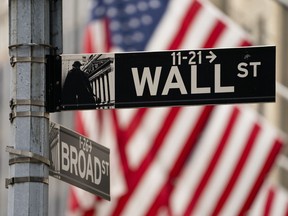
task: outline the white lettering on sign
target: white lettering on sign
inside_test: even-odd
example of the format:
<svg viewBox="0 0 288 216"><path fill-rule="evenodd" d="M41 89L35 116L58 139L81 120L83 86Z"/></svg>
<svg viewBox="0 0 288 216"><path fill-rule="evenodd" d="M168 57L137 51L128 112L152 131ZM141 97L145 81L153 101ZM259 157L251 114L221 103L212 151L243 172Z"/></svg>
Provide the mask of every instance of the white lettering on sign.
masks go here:
<svg viewBox="0 0 288 216"><path fill-rule="evenodd" d="M79 136L79 148L83 149L86 153L87 152L91 153L92 151L92 144L91 140L88 139L84 137Z"/></svg>
<svg viewBox="0 0 288 216"><path fill-rule="evenodd" d="M61 144L61 151L62 155L61 160L61 169L77 176L80 176L81 178L91 182L97 185L99 185L101 182L102 175L109 175L109 162L104 160L100 161L98 157L93 156L89 153L83 149L77 150L77 148L62 141ZM80 142L79 144L84 147L83 143ZM92 148L92 143L91 146Z"/></svg>
<svg viewBox="0 0 288 216"><path fill-rule="evenodd" d="M151 72L149 67L145 67L142 75L141 82L139 79L139 75L138 68L132 68L132 72L134 83L136 88L136 92L137 96L142 96L145 87L145 83L147 82L150 93L152 96L157 94L157 91L162 67L156 67L153 81L152 79Z"/></svg>
<svg viewBox="0 0 288 216"><path fill-rule="evenodd" d="M220 64L215 64L215 93L223 93L234 92L234 86L221 86L221 68Z"/></svg>
<svg viewBox="0 0 288 216"><path fill-rule="evenodd" d="M197 84L197 67L196 65L192 65L191 68L191 92L202 94L209 93L211 93L211 88L209 87L198 87Z"/></svg>
<svg viewBox="0 0 288 216"><path fill-rule="evenodd" d="M179 89L182 95L185 94L187 94L187 90L186 89L183 81L178 67L176 66L172 66L171 68L167 79L163 90L162 93L162 95L168 95L170 89ZM173 82L173 80L175 77L176 82Z"/></svg>
<svg viewBox="0 0 288 216"><path fill-rule="evenodd" d="M249 73L249 70L253 69L252 70L253 77L257 77L258 73L258 66L262 65L261 64L261 62L250 62L249 64L245 62L240 62L242 63L239 63L237 68L238 68L239 73L237 75L238 77L243 78L247 77Z"/></svg>
<svg viewBox="0 0 288 216"><path fill-rule="evenodd" d="M203 61L204 57L202 57L202 51L191 51L187 54L188 53L183 53L179 51L177 52L173 52L171 53L172 59L172 65L179 65L179 66L183 64L190 64L188 65L198 64L198 65L202 64L202 59ZM209 60L209 63L211 63L218 57L211 51L209 51L209 54L205 56L205 59Z"/></svg>
<svg viewBox="0 0 288 216"><path fill-rule="evenodd" d="M142 75L141 80L140 79L139 73L142 73L136 68L131 68L135 88L137 96L143 96L144 90L147 85L148 89L151 96L160 95L158 94L164 95L168 95L171 89L178 89L181 95L185 95L188 94L187 89L185 85L178 66L172 66L169 71L167 79L165 80L165 84L163 90L159 90L159 82L161 77L162 67L159 66L155 68L154 78L152 78L151 71L150 67L144 67ZM221 86L221 64L214 64L214 93L225 93L234 92L235 90L234 86ZM211 93L211 87L208 86L204 87L199 87L197 77L198 73L197 69L197 65L191 65L191 85L190 94L206 94ZM254 68L256 75L257 73L257 64L251 64ZM239 64L238 67L239 70Z"/></svg>

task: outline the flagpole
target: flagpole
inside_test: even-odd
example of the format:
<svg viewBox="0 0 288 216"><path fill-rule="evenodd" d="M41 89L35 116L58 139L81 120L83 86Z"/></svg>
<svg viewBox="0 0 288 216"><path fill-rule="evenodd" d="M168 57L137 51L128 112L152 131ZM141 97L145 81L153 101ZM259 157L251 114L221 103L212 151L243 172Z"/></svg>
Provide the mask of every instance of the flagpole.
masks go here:
<svg viewBox="0 0 288 216"><path fill-rule="evenodd" d="M11 110L10 117L12 142L6 147L6 151L9 152L9 164L10 178L6 179L6 186L8 189L8 216L17 215L27 216L38 215L48 215L48 188L49 166L48 156L49 152L48 137L49 114L45 112L45 56L51 48L49 38L49 0L40 1L20 0L9 0L9 25L10 35L9 46L11 62L11 100L10 104Z"/></svg>

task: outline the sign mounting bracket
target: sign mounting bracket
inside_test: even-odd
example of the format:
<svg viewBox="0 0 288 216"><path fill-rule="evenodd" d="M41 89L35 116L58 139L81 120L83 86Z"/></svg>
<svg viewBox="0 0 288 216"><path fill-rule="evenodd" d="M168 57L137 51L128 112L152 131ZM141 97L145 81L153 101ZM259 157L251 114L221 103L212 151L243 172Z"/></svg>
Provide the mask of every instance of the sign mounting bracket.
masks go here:
<svg viewBox="0 0 288 216"><path fill-rule="evenodd" d="M49 55L45 57L47 57L46 72L46 111L49 112L58 112L60 111L61 97L61 77L62 73L61 64L61 56L59 55Z"/></svg>
<svg viewBox="0 0 288 216"><path fill-rule="evenodd" d="M8 152L8 153L16 155L21 156L28 158L34 159L38 161L39 162L46 164L48 166L50 166L51 165L50 160L38 154L32 152L16 149L12 148L14 147L7 146L6 148L6 152Z"/></svg>

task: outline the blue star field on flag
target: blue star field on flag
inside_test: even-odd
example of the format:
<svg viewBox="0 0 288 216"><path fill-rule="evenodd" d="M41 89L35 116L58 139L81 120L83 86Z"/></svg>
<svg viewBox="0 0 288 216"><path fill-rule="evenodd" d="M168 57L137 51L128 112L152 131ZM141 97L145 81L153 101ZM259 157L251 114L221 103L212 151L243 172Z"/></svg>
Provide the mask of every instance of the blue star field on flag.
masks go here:
<svg viewBox="0 0 288 216"><path fill-rule="evenodd" d="M109 28L111 39L113 46L121 48L123 50L127 51L144 50L146 45L148 42L150 37L156 28L163 15L165 11L169 1L157 0L98 0L93 1L93 10L91 20L100 19L106 18L109 23Z"/></svg>

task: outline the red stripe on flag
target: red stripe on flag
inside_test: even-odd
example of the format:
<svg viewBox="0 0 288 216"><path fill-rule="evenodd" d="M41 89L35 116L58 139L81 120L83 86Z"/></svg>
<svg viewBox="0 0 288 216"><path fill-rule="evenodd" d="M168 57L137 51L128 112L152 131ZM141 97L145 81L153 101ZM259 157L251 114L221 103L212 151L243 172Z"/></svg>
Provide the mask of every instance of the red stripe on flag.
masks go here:
<svg viewBox="0 0 288 216"><path fill-rule="evenodd" d="M199 2L200 1L195 0L190 6L190 7L186 13L183 20L180 22L181 26L176 35L176 36L168 48L169 50L173 50L179 48L182 41L185 36L187 31L189 30L189 26L191 26L202 6Z"/></svg>
<svg viewBox="0 0 288 216"><path fill-rule="evenodd" d="M68 201L70 210L72 211L70 212L74 212L78 210L79 210L80 206L79 205L79 201L78 203L77 197L75 193L76 193L72 188L70 191L69 189Z"/></svg>
<svg viewBox="0 0 288 216"><path fill-rule="evenodd" d="M94 216L95 215L94 212L95 214L95 209L94 208L92 209L86 210L83 214L82 216Z"/></svg>
<svg viewBox="0 0 288 216"><path fill-rule="evenodd" d="M81 116L81 114L78 110L75 115L75 130L79 133L85 136L87 135L85 131L84 126L85 125Z"/></svg>
<svg viewBox="0 0 288 216"><path fill-rule="evenodd" d="M137 109L137 110L131 121L129 121L129 123L128 128L123 130L121 128L120 130L122 130L121 134L123 141L124 145L126 146L130 139L141 125L141 124L145 118L145 114L147 114L148 109L146 108L140 108L142 109ZM119 125L120 124L116 123L118 128L119 129Z"/></svg>
<svg viewBox="0 0 288 216"><path fill-rule="evenodd" d="M112 114L113 122L112 124L114 128L114 134L116 134L117 141L117 145L115 145L119 148L116 150L118 150L121 161L122 166L123 168L124 176L126 179L126 183L127 181L127 175L126 175L129 171L129 164L126 157L125 144L125 142L123 141L127 140L123 137L122 133L123 134L119 124L117 116L117 112L116 110L112 110L111 112Z"/></svg>
<svg viewBox="0 0 288 216"><path fill-rule="evenodd" d="M288 216L288 203L287 205L285 213L285 216Z"/></svg>
<svg viewBox="0 0 288 216"><path fill-rule="evenodd" d="M273 162L278 154L281 148L283 143L279 140L277 139L272 146L272 148L262 169L257 179L256 180L254 185L251 191L239 213L239 216L241 216L245 214L245 213L250 207L255 197L265 178L265 177L273 164Z"/></svg>
<svg viewBox="0 0 288 216"><path fill-rule="evenodd" d="M214 47L217 41L220 37L226 27L226 25L220 20L218 20L215 25L212 31L208 34L209 36L209 37L205 43L202 47L205 48L209 48Z"/></svg>
<svg viewBox="0 0 288 216"><path fill-rule="evenodd" d="M184 166L186 162L186 161L191 155L193 148L202 134L201 132L202 132L210 119L210 117L214 109L214 106L206 106L203 111L201 115L200 114L199 119L196 125L192 128L190 129L193 129L180 154L176 161L174 169L170 172L170 177L174 178L177 177Z"/></svg>
<svg viewBox="0 0 288 216"><path fill-rule="evenodd" d="M104 21L105 35L106 33L105 41L104 52L106 52L110 51L112 46L111 41L110 31L109 26L109 21L110 20L106 19Z"/></svg>
<svg viewBox="0 0 288 216"><path fill-rule="evenodd" d="M75 130L79 133L85 136L89 136L89 135L84 126L85 125L84 120L80 111L77 111L75 115ZM95 119L91 119L91 121L98 121L99 126L100 125L103 125L104 118L103 114L103 110L99 110L93 114L95 114ZM98 127L97 129L99 130L98 133L99 134L103 133L102 132L102 127Z"/></svg>
<svg viewBox="0 0 288 216"><path fill-rule="evenodd" d="M126 155L126 146L129 140L134 134L141 124L141 123L144 119L146 112L147 114L148 109L144 108L142 109L138 109L129 124L128 128L126 129L122 128L119 123L118 118L119 112L118 114L116 110L111 110L113 117L113 124L115 133L117 138L117 142L119 153L121 160L124 172L126 174L130 172L129 164ZM128 181L129 177L125 174L126 181Z"/></svg>
<svg viewBox="0 0 288 216"><path fill-rule="evenodd" d="M251 42L247 40L242 40L244 41L240 41L242 42L238 45L241 46L250 46L253 44Z"/></svg>
<svg viewBox="0 0 288 216"><path fill-rule="evenodd" d="M171 108L164 122L162 127L154 141L153 140L152 148L150 151L143 160L138 170L134 171L135 172L131 171L128 170L128 164L124 164L123 166L127 166L127 167L123 167L127 173L126 172L127 185L129 189L127 193L122 197L120 198L116 208L115 209L112 215L120 215L129 199L135 190L142 177L145 173L154 160L156 155L156 154L164 143L165 136L166 137L169 133L169 131L174 122L174 120L178 114L181 109L180 107L173 107L175 108ZM125 146L126 145L120 142L118 143L121 157L121 159L127 160L123 146Z"/></svg>
<svg viewBox="0 0 288 216"><path fill-rule="evenodd" d="M86 53L93 53L94 49L93 42L92 34L93 36L92 30L90 26L89 26L85 29L84 36L84 40L83 51Z"/></svg>
<svg viewBox="0 0 288 216"><path fill-rule="evenodd" d="M98 127L98 134L100 134L100 136L103 132L103 127L100 126L103 125L104 125L104 113L102 113L106 111L104 110L99 110L99 111L95 113L95 118L94 120L99 122L100 127Z"/></svg>
<svg viewBox="0 0 288 216"><path fill-rule="evenodd" d="M251 150L255 144L255 140L258 134L259 134L260 128L258 124L255 124L252 130L246 145L237 164L231 177L225 189L222 193L215 208L212 212L214 212L212 214L213 216L217 216L228 198L233 188L236 183L239 176L246 162L248 157L251 152Z"/></svg>
<svg viewBox="0 0 288 216"><path fill-rule="evenodd" d="M272 205L275 197L275 192L273 187L270 187L268 191L267 197L264 208L264 215L262 216L269 216L271 212Z"/></svg>
<svg viewBox="0 0 288 216"><path fill-rule="evenodd" d="M213 172L218 162L225 147L228 142L227 141L231 133L233 127L236 120L239 115L239 109L235 107L234 107L230 118L226 128L222 137L216 149L216 151L213 156L206 171L202 177L192 197L186 210L184 215L191 215L194 210L197 203L205 187L209 180L209 179Z"/></svg>
<svg viewBox="0 0 288 216"><path fill-rule="evenodd" d="M81 213L81 216L93 216L95 212L95 210L94 208L84 209L79 204L79 202L77 198L76 191L72 189L69 192L69 197L68 195L69 200L68 200L70 211L77 215L80 213Z"/></svg>
<svg viewBox="0 0 288 216"><path fill-rule="evenodd" d="M168 177L166 182L163 186L149 210L148 210L146 214L147 216L149 215L154 216L152 215L157 215L157 213L161 207L166 205L168 208L169 204L168 203L173 190L175 186L175 183L176 179L181 172L184 168L185 163L191 154L198 140L201 136L201 133L207 124L208 122L214 107L212 106L206 106L200 116L194 128L192 128L191 132L181 152L176 160L174 165L170 172L169 177Z"/></svg>

